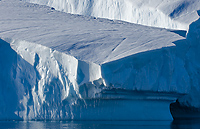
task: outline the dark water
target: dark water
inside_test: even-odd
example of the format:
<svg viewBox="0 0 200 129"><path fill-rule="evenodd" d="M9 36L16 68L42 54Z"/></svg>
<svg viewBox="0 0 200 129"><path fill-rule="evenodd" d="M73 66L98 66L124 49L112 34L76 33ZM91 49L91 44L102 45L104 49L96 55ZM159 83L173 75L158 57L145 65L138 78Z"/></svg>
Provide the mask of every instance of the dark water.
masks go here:
<svg viewBox="0 0 200 129"><path fill-rule="evenodd" d="M200 121L26 121L28 122L22 121L0 121L0 128L3 129L57 129L61 128L66 129L200 129Z"/></svg>

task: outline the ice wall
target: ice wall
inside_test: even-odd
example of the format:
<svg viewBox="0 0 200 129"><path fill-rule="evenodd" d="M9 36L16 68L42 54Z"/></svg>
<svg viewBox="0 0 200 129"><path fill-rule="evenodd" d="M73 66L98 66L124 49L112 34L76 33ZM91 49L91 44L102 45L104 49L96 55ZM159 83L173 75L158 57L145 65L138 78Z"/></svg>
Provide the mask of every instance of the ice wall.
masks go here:
<svg viewBox="0 0 200 129"><path fill-rule="evenodd" d="M73 119L73 112L69 109L72 109L69 107L75 103L77 99L82 99L82 97L79 93L79 85L91 82L92 86L97 86L92 82L100 79L99 84L104 85L103 81L101 78L101 70L100 66L93 63L86 62L80 61L73 57L53 50L49 48L40 45L18 40L5 39L5 41L0 38L0 52L1 50L0 58L1 62L0 63L1 72L0 77L0 108L1 106L0 115L0 119L21 119L25 120L38 119Z"/></svg>
<svg viewBox="0 0 200 129"><path fill-rule="evenodd" d="M188 59L187 65L190 72L188 73L190 76L190 80L191 88L189 94L183 97L178 99L181 104L185 106L191 107L200 108L200 99L199 95L200 91L200 72L199 74L200 68L200 48L200 27L199 29L200 23L200 19L196 20L198 21L193 22L190 26L187 36L187 40L190 47L189 47L186 57L187 55L187 61ZM200 16L200 11L198 11L198 15Z"/></svg>
<svg viewBox="0 0 200 129"><path fill-rule="evenodd" d="M8 39L0 40L0 51L2 52L0 55L0 72L1 70L0 79L0 120L73 120L143 120L169 120L171 117L168 111L168 104L178 96L172 94L148 92L138 92L125 87L117 85L107 86L102 75L101 66L90 62L80 61L73 57L41 45L30 43L25 41ZM129 74L126 69L121 69L126 73L122 75ZM146 115L140 115L141 111ZM115 71L112 71L115 78ZM127 76L123 76L122 81ZM153 115L155 114L161 114L159 115Z"/></svg>
<svg viewBox="0 0 200 129"><path fill-rule="evenodd" d="M169 48L164 48L157 50L147 52L143 52L138 54L121 59L120 60L108 63L102 65L102 72L103 76L105 79L107 84L109 84L113 85L118 88L122 87L127 89L134 90L139 90L161 92L169 92L188 93L191 85L190 84L190 76L185 66L185 63L182 57L178 56L176 52L177 52L179 48L173 47L167 47Z"/></svg>
<svg viewBox="0 0 200 129"><path fill-rule="evenodd" d="M160 49L143 52L130 56L111 62L106 63L102 65L102 73L103 77L106 81L107 84L113 85L118 88L122 87L126 89L135 90L140 90L164 92L176 92L186 94L190 93L190 89L195 89L196 92L200 90L199 84L200 86L200 76L199 72L200 68L199 49L200 49L199 42L199 23L200 19L190 25L190 28L186 39L179 40L174 42L175 46L168 47L164 47Z"/></svg>
<svg viewBox="0 0 200 129"><path fill-rule="evenodd" d="M57 10L62 11L69 13L76 14L85 15L104 18L120 20L122 20L134 23L150 26L151 26L174 29L181 29L186 30L189 28L186 24L173 20L169 16L158 9L158 8L147 5L150 3L153 4L153 3L157 4L157 2L155 1L148 1L142 2L126 0L74 0L23 0L25 1L49 6L53 7ZM158 3L163 3L159 1L158 1ZM144 6L141 5L144 4Z"/></svg>

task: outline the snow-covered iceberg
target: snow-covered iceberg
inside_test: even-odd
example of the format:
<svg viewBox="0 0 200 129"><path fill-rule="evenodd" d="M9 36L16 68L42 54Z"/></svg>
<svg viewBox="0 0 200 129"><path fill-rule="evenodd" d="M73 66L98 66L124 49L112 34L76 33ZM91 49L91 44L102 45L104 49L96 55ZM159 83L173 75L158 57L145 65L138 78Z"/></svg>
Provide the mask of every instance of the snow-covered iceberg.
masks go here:
<svg viewBox="0 0 200 129"><path fill-rule="evenodd" d="M182 29L187 30L189 24L197 18L196 14L195 14L194 10L200 9L199 7L200 3L198 0L180 0L176 1L160 0L80 0L26 0L22 1L30 2L53 7L57 10L62 11L69 13L76 14L106 18L118 20L122 20L134 23L151 26L167 28L174 29Z"/></svg>
<svg viewBox="0 0 200 129"><path fill-rule="evenodd" d="M35 120L41 119L76 120L167 120L172 119L169 110L169 104L184 95L190 93L191 89L195 89L199 90L199 81L200 76L198 72L199 67L198 58L198 30L195 22L191 25L186 39L184 35L185 31L160 29L138 25L121 21L116 21L98 18L68 14L56 11L52 8L15 0L8 0L4 1L0 1L0 12L1 18L0 34L1 38L0 43L1 55L0 70L2 71L0 75L0 119Z"/></svg>

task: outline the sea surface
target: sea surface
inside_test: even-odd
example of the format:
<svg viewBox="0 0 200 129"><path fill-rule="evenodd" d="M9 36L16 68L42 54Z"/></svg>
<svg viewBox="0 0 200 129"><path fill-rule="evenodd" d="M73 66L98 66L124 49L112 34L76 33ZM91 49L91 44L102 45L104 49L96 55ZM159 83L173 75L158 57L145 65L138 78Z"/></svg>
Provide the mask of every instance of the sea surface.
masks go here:
<svg viewBox="0 0 200 129"><path fill-rule="evenodd" d="M200 129L200 121L190 120L192 121L0 121L0 128L3 129Z"/></svg>

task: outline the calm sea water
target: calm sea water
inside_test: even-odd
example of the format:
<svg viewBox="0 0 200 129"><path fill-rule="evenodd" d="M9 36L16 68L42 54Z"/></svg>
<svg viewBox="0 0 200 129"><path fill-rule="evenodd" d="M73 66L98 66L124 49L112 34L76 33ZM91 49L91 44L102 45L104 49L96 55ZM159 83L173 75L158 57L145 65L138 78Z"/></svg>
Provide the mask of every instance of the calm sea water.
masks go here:
<svg viewBox="0 0 200 129"><path fill-rule="evenodd" d="M0 128L3 129L61 129L59 128L68 129L200 129L200 121L0 121Z"/></svg>

